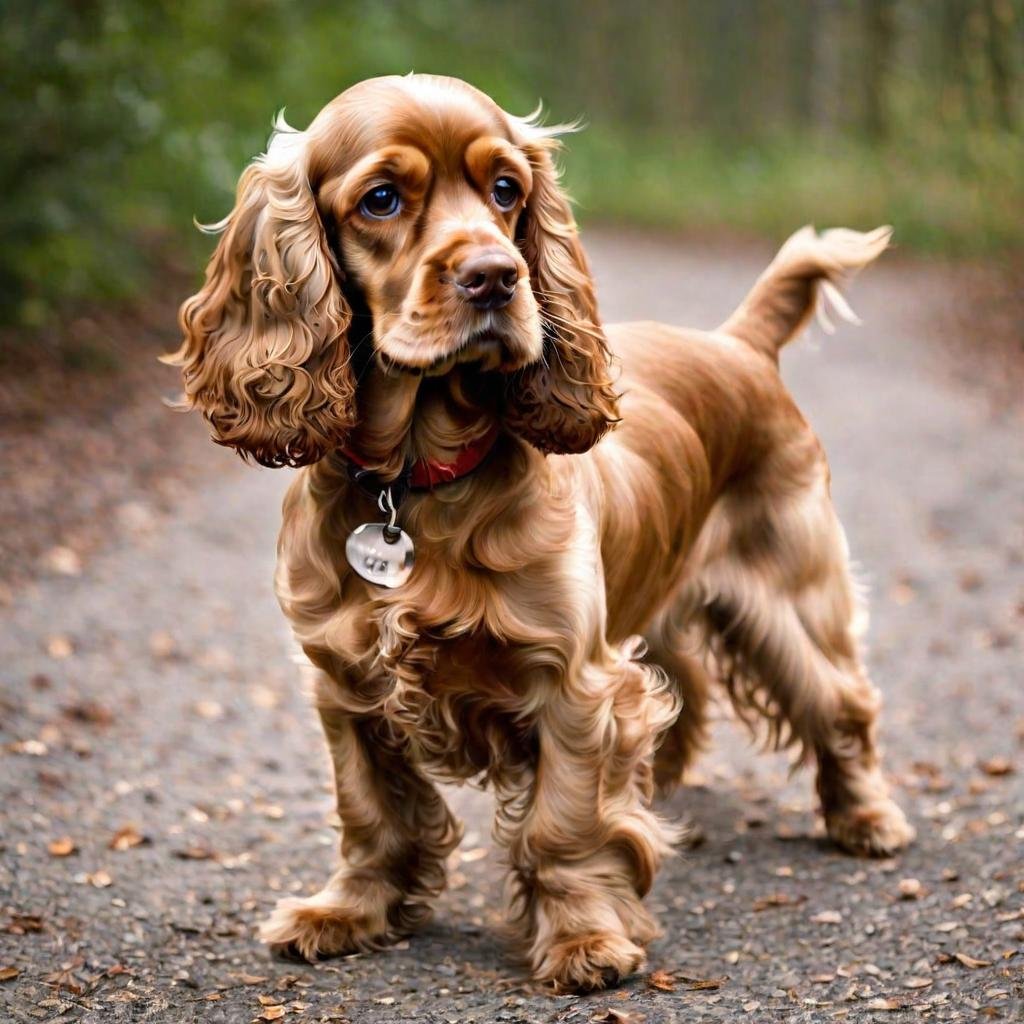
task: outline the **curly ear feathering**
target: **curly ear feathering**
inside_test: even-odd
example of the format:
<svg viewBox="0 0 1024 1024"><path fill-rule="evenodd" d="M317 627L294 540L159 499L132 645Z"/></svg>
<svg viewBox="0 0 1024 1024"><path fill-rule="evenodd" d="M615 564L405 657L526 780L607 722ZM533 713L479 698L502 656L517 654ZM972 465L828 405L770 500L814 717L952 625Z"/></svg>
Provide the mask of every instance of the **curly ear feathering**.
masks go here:
<svg viewBox="0 0 1024 1024"><path fill-rule="evenodd" d="M266 466L300 466L315 462L341 445L354 420L354 381L349 368L347 335L351 314L343 295L307 176L305 137L279 120L265 156L259 158L241 175L234 210L211 230L223 231L200 291L182 305L179 320L186 337L179 351L166 360L182 367L187 404L200 410L213 427L215 440Z"/></svg>
<svg viewBox="0 0 1024 1024"><path fill-rule="evenodd" d="M914 834L888 792L875 740L879 701L859 655L861 610L820 444L781 382L777 353L824 299L852 317L836 286L886 248L888 232L802 231L783 248L736 314L711 333L646 322L601 326L589 267L553 162L558 130L507 115L486 95L457 79L412 75L363 81L329 103L303 133L279 129L265 155L245 171L202 289L182 307L183 346L170 360L183 368L187 401L210 421L216 440L267 466L299 465L284 503L275 589L299 645L329 747L342 832L338 867L317 895L283 899L261 928L263 942L310 959L378 948L426 921L461 832L437 781L476 781L496 792L495 838L507 848L522 948L534 977L561 990L602 988L638 969L657 927L643 900L675 833L652 809L653 784L673 785L701 746L711 686L719 683L745 722L765 721L768 738L815 761L822 813L832 840L856 854L892 854Z"/></svg>
<svg viewBox="0 0 1024 1024"><path fill-rule="evenodd" d="M611 358L599 317L595 290L587 258L579 239L570 203L561 188L552 155L560 146L555 134L561 129L541 129L528 121L519 123L528 134L523 144L533 171L534 186L517 229L545 324L547 341L543 360L520 371L511 383L506 414L509 427L541 451L559 454L581 453L591 448L618 419L617 395L611 380Z"/></svg>

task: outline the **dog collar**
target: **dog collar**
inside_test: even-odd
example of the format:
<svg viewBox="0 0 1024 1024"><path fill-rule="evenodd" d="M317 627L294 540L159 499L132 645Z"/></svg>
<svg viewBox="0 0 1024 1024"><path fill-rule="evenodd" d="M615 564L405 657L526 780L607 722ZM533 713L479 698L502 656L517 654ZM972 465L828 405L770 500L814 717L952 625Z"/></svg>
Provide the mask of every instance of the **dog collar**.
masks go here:
<svg viewBox="0 0 1024 1024"><path fill-rule="evenodd" d="M480 466L492 450L499 434L498 426L494 425L487 432L465 446L451 462L444 462L434 459L418 459L406 467L400 479L406 489L414 491L428 491L442 485L454 482L468 475ZM345 448L341 452L355 471L351 474L356 481L365 485L374 474L368 469L366 462L349 449Z"/></svg>

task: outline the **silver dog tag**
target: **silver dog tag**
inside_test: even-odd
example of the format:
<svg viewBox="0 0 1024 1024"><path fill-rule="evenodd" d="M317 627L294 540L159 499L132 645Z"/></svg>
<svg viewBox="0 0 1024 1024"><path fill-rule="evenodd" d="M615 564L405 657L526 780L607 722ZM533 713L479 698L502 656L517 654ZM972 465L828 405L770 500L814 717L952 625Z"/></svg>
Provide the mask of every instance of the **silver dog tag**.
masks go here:
<svg viewBox="0 0 1024 1024"><path fill-rule="evenodd" d="M374 584L393 589L401 586L408 580L414 564L415 552L412 540L403 530L383 523L364 523L353 530L346 540L346 557L353 570L363 579ZM386 530L395 538L389 541Z"/></svg>

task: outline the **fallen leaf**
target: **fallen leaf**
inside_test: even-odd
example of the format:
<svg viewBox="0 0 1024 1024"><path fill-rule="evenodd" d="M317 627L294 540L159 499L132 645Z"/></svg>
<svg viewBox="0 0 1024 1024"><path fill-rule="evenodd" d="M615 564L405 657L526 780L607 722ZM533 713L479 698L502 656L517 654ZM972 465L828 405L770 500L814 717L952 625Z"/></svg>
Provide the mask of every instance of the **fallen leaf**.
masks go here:
<svg viewBox="0 0 1024 1024"><path fill-rule="evenodd" d="M812 923L825 924L841 924L843 919L840 912L833 910L826 910L813 915L809 919Z"/></svg>
<svg viewBox="0 0 1024 1024"><path fill-rule="evenodd" d="M176 644L172 635L166 631L159 631L152 633L149 639L149 649L151 654L156 658L163 660L167 660L174 656L176 649Z"/></svg>
<svg viewBox="0 0 1024 1024"><path fill-rule="evenodd" d="M85 724L109 727L114 721L114 715L108 708L93 700L82 700L63 707L62 712L68 719Z"/></svg>
<svg viewBox="0 0 1024 1024"><path fill-rule="evenodd" d="M647 982L650 987L660 991L669 992L675 991L675 978L669 973L663 970L656 970L647 976Z"/></svg>
<svg viewBox="0 0 1024 1024"><path fill-rule="evenodd" d="M625 1011L612 1008L608 1008L603 1011L599 1011L590 1017L591 1024L641 1024L646 1019L644 1015L635 1011Z"/></svg>
<svg viewBox="0 0 1024 1024"><path fill-rule="evenodd" d="M905 1005L904 1001L900 999L891 997L882 997L873 1000L865 1005L865 1009L877 1011L894 1011L903 1009Z"/></svg>
<svg viewBox="0 0 1024 1024"><path fill-rule="evenodd" d="M7 749L13 753L39 757L47 755L48 749L45 743L35 739L27 739L29 740L15 741L8 745Z"/></svg>
<svg viewBox="0 0 1024 1024"><path fill-rule="evenodd" d="M933 984L932 979L923 977L912 977L903 982L905 988L912 989L921 989L929 987Z"/></svg>
<svg viewBox="0 0 1024 1024"><path fill-rule="evenodd" d="M263 1006L277 1006L282 1004L282 1002L277 996L263 995L262 994L258 996L259 1003Z"/></svg>
<svg viewBox="0 0 1024 1024"><path fill-rule="evenodd" d="M43 920L41 916L32 914L13 914L10 921L6 926L4 930L10 934L21 935L43 931Z"/></svg>
<svg viewBox="0 0 1024 1024"><path fill-rule="evenodd" d="M74 652L73 644L70 638L65 635L59 634L50 636L46 642L46 648L48 655L56 660L63 660L69 658Z"/></svg>
<svg viewBox="0 0 1024 1024"><path fill-rule="evenodd" d="M287 1009L283 1006L278 1005L266 1007L260 1015L255 1019L269 1021L277 1020L285 1016Z"/></svg>
<svg viewBox="0 0 1024 1024"><path fill-rule="evenodd" d="M706 991L716 990L720 988L728 981L728 977L702 979L685 977L680 979L686 983L688 990L693 991Z"/></svg>
<svg viewBox="0 0 1024 1024"><path fill-rule="evenodd" d="M986 774L992 776L1004 776L1014 772L1014 765L1006 756L996 756L979 762L978 767Z"/></svg>
<svg viewBox="0 0 1024 1024"><path fill-rule="evenodd" d="M784 893L774 893L756 900L753 905L754 912L760 912L770 908L796 905L803 902L806 897L800 896L795 897Z"/></svg>
<svg viewBox="0 0 1024 1024"><path fill-rule="evenodd" d="M77 848L75 843L71 837L63 836L48 843L47 849L51 856L58 857L66 857L76 852Z"/></svg>
<svg viewBox="0 0 1024 1024"><path fill-rule="evenodd" d="M60 991L65 990L75 995L82 994L83 986L73 973L76 966L81 966L82 961L80 959L63 965L61 969L46 976L42 981Z"/></svg>
<svg viewBox="0 0 1024 1024"><path fill-rule="evenodd" d="M977 969L991 966L993 962L978 959L966 954L959 952L954 952L953 957L964 966L973 969Z"/></svg>
<svg viewBox="0 0 1024 1024"><path fill-rule="evenodd" d="M12 966L8 966L0 968L0 982L4 982L12 980L19 976L20 972L19 968Z"/></svg>
<svg viewBox="0 0 1024 1024"><path fill-rule="evenodd" d="M110 849L118 851L125 851L148 842L146 837L141 834L131 825L126 825L119 829L113 836L108 844Z"/></svg>
<svg viewBox="0 0 1024 1024"><path fill-rule="evenodd" d="M82 570L82 563L79 554L72 548L65 546L55 546L48 551L44 557L44 564L46 568L55 573L63 575L74 576L80 575Z"/></svg>
<svg viewBox="0 0 1024 1024"><path fill-rule="evenodd" d="M86 876L88 881L93 887L100 888L105 888L111 886L113 882L111 875L105 869L100 869L93 873Z"/></svg>
<svg viewBox="0 0 1024 1024"><path fill-rule="evenodd" d="M240 984L245 986L261 984L267 981L266 976L258 976L245 973L237 973L232 975Z"/></svg>
<svg viewBox="0 0 1024 1024"><path fill-rule="evenodd" d="M921 882L915 878L904 878L899 881L898 886L898 890L900 898L906 900L916 900L921 896L923 889Z"/></svg>
<svg viewBox="0 0 1024 1024"><path fill-rule="evenodd" d="M179 859L194 860L213 860L217 859L217 853L209 847L197 845L192 845L173 851L173 855Z"/></svg>

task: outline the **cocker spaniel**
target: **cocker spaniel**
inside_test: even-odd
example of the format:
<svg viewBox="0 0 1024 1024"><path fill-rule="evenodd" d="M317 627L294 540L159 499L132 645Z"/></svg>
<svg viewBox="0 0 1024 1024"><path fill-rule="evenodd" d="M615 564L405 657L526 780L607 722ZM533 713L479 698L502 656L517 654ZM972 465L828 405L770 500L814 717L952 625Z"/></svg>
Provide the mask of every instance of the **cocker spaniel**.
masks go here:
<svg viewBox="0 0 1024 1024"><path fill-rule="evenodd" d="M170 360L183 369L187 405L206 415L216 441L264 465L300 467L284 501L276 591L304 655L333 764L341 829L341 864L316 896L283 899L262 928L263 941L310 958L370 949L411 931L427 918L461 831L435 782L476 780L496 793L495 835L510 859L514 910L534 976L562 990L600 988L637 970L657 926L642 902L675 833L650 807L655 785L672 786L701 745L708 694L717 681L744 718L767 721L769 739L814 760L827 833L843 848L859 854L890 854L912 839L912 830L887 791L874 739L880 700L857 654L861 607L830 493L826 454L781 381L777 354L824 298L849 315L835 283L885 250L890 231L801 230L788 241L737 311L709 334L650 322L602 325L588 264L553 161L560 129L508 115L483 93L456 79L413 75L363 81L328 104L304 132L279 123L267 150L244 173L201 290L181 307L184 343Z"/></svg>

